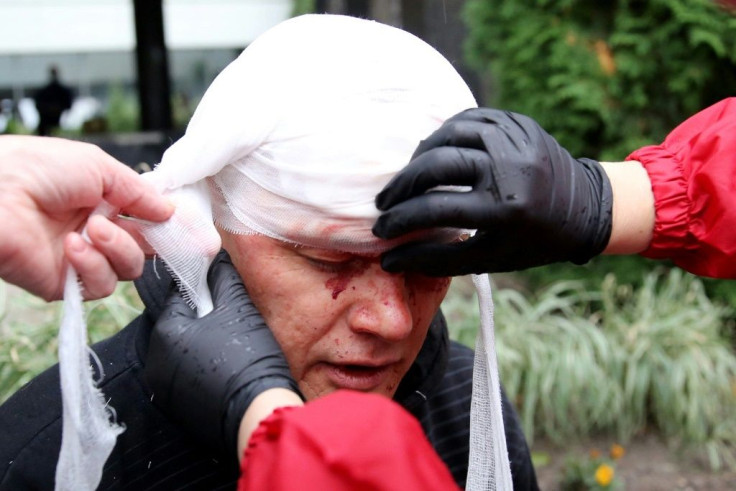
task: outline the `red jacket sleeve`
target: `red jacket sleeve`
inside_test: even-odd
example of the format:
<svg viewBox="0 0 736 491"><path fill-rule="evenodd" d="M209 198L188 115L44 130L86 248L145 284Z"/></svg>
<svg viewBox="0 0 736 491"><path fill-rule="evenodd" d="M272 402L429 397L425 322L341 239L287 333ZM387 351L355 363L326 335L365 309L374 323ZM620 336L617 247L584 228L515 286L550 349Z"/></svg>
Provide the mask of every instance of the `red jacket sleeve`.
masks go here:
<svg viewBox="0 0 736 491"><path fill-rule="evenodd" d="M430 445L417 420L397 404L384 396L347 391L338 391L300 407L281 408L264 420L252 435L241 464L241 475L238 485L239 491L249 491L268 489L273 491L310 490L352 491L359 490L459 490L449 471Z"/></svg>
<svg viewBox="0 0 736 491"><path fill-rule="evenodd" d="M647 146L632 153L627 159L641 162L649 174L654 195L656 216L653 240L643 255L652 258L668 258L685 270L702 276L726 278L736 278L736 98L728 98L691 117L672 131L661 145Z"/></svg>

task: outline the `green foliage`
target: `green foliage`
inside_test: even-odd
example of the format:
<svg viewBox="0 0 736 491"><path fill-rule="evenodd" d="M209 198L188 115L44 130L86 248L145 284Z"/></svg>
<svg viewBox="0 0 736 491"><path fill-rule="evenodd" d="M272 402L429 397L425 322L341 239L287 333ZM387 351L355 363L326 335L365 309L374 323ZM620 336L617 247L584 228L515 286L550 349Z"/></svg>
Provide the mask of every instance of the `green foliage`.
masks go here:
<svg viewBox="0 0 736 491"><path fill-rule="evenodd" d="M558 442L602 432L611 432L624 441L648 425L653 425L671 440L705 450L713 467L736 463L732 452L736 443L736 358L723 331L723 321L731 312L711 302L706 295L701 280L673 269L665 274L647 273L638 288L620 284L611 274L597 289L588 289L579 282L559 282L529 298L517 290L507 289L494 291L498 363L507 393L517 405L527 437L542 436ZM452 336L466 343L474 337L478 321L477 308L471 299L457 297L442 305L454 329Z"/></svg>
<svg viewBox="0 0 736 491"><path fill-rule="evenodd" d="M15 117L11 117L13 118L9 119L3 132L3 134L7 134L26 135L32 134L32 131L26 127L20 119Z"/></svg>
<svg viewBox="0 0 736 491"><path fill-rule="evenodd" d="M193 114L194 110L198 103L198 101L190 102L188 98L181 93L174 93L171 98L172 118L172 122L175 128L184 129L187 125Z"/></svg>
<svg viewBox="0 0 736 491"><path fill-rule="evenodd" d="M61 320L61 303L48 303L21 290L10 286L0 280L0 404L36 375L58 361L57 351L58 347L57 336ZM85 304L90 344L108 337L123 327L142 310L142 305L131 283L120 284L112 296Z"/></svg>
<svg viewBox="0 0 736 491"><path fill-rule="evenodd" d="M126 92L122 86L118 85L112 85L109 89L109 96L105 117L107 121L107 130L111 132L132 132L139 129L140 114L140 110L138 102L135 96L131 93Z"/></svg>
<svg viewBox="0 0 736 491"><path fill-rule="evenodd" d="M572 265L568 263L556 263L515 273L517 279L528 293L534 293L546 288L559 281L568 281L573 280L582 282L585 287L598 289L605 277L610 273L615 273L617 280L620 284L628 284L638 288L641 284L646 271L667 269L669 265L661 261L650 260L637 255L624 255L622 256L598 256L582 266Z"/></svg>
<svg viewBox="0 0 736 491"><path fill-rule="evenodd" d="M574 280L582 283L585 288L599 289L606 276L613 273L620 285L629 285L633 288L640 288L645 277L643 273L649 271L662 272L674 267L671 263L661 260L655 261L636 255L625 256L598 256L582 266L575 266L568 263L556 263L519 272L513 274L518 289L529 294L533 294L557 282ZM732 280L722 280L706 278L700 278L702 283L709 298L715 303L722 305L736 305L736 283ZM736 332L730 323L728 327L730 332Z"/></svg>
<svg viewBox="0 0 736 491"><path fill-rule="evenodd" d="M564 464L562 471L563 475L560 485L561 491L593 491L614 490L623 488L623 482L616 477L615 462L618 458L613 455L619 448L623 453L623 448L618 445L613 445L608 457L595 450L591 451L587 457L583 458L569 457Z"/></svg>
<svg viewBox="0 0 736 491"><path fill-rule="evenodd" d="M293 0L292 15L293 17L309 13L313 13L315 10L315 0Z"/></svg>
<svg viewBox="0 0 736 491"><path fill-rule="evenodd" d="M693 113L733 93L736 86L736 17L711 0L633 0L588 2L580 0L467 0L465 14L469 28L468 58L479 69L490 72L497 92L490 104L532 116L574 155L619 161L639 146L660 142L670 129Z"/></svg>
<svg viewBox="0 0 736 491"><path fill-rule="evenodd" d="M108 100L103 120L99 122L95 121L100 126L97 131L118 133L133 132L140 130L140 107L137 95L118 84L111 84L108 89ZM171 97L172 124L177 128L185 128L191 117L199 99L190 100L183 94L179 92L174 92Z"/></svg>

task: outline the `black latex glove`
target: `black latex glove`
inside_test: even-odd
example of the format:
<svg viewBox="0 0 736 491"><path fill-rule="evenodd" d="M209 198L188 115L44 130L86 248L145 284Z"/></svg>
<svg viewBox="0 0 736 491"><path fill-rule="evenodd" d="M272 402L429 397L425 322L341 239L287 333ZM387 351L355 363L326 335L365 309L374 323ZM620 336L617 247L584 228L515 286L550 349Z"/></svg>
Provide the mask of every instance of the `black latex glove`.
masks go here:
<svg viewBox="0 0 736 491"><path fill-rule="evenodd" d="M478 108L465 111L449 119L427 139L421 142L407 167L398 173L376 197L376 206L384 212L372 229L376 236L387 240L418 229L441 227L477 229L476 234L466 241L447 244L417 243L400 246L383 254L382 267L389 272L416 271L433 276L446 276L518 270L563 261L581 264L604 251L610 237L612 214L612 193L609 180L598 162L588 159L575 159L535 122L526 116L487 108ZM471 186L470 192L429 191L443 185Z"/></svg>
<svg viewBox="0 0 736 491"><path fill-rule="evenodd" d="M236 457L238 427L245 412L255 397L267 389L277 387L287 388L299 394L298 386L291 376L286 360L276 340L250 299L238 274L226 253L220 252L210 269L208 279L212 293L214 310L199 320L178 291L172 293L151 334L145 369L145 377L153 392L153 402L202 441L214 449Z"/></svg>

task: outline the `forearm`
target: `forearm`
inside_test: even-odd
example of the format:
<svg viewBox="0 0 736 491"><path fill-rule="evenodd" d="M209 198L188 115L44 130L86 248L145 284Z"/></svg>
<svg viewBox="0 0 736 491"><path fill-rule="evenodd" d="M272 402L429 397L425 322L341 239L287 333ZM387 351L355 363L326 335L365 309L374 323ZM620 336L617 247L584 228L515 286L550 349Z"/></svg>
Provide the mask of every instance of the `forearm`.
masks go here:
<svg viewBox="0 0 736 491"><path fill-rule="evenodd" d="M237 455L239 461L244 454L244 451L253 432L258 426L262 420L269 416L272 412L278 408L288 406L300 406L304 404L299 395L290 390L281 388L275 388L267 390L256 396L244 415L239 428L238 436Z"/></svg>
<svg viewBox="0 0 736 491"><path fill-rule="evenodd" d="M600 162L610 179L613 195L613 209L611 237L603 254L635 254L646 250L652 239L655 221L654 198L648 173L638 161L627 161L625 162Z"/></svg>

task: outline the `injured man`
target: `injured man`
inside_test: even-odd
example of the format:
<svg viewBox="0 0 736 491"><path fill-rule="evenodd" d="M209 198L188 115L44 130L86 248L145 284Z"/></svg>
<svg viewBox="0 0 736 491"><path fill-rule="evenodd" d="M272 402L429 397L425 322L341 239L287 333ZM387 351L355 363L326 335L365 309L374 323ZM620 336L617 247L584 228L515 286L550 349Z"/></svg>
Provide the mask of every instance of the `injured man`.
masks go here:
<svg viewBox="0 0 736 491"><path fill-rule="evenodd" d="M199 105L183 137L164 154L161 164L147 176L176 203L176 214L165 226L147 225L142 232L158 253L136 284L146 310L118 334L93 346L95 379L115 423L114 445L101 470L98 489L232 489L239 476L234 442L239 420L232 421L208 385L219 368L228 369L230 358L256 359L262 371L255 377L264 388L286 386L308 402L342 389L374 393L393 399L418 420L428 440L460 488L466 487L470 454L474 351L448 339L448 329L439 307L450 285L450 278L433 278L416 273L388 273L381 268L380 254L407 241L455 241L468 231L450 228L421 231L393 240L379 239L370 232L379 214L374 197L410 159L419 142L454 114L476 105L470 91L448 61L427 44L406 32L374 22L341 16L309 15L285 21L262 35L215 79ZM65 367L54 366L31 381L0 407L0 489L51 489L60 477L57 468L63 438L68 439L60 383ZM221 343L220 360L186 348L180 353L189 368L168 367L160 352L161 337L184 316L166 298L178 288L201 317L193 320L210 343ZM513 407L502 395L502 418L514 490L538 488L529 452ZM212 262L229 262L228 255L257 311L240 308L231 317L216 314L228 311L206 276ZM252 315L269 328L278 345L263 347L236 329ZM378 424L356 419L355 425Z"/></svg>

